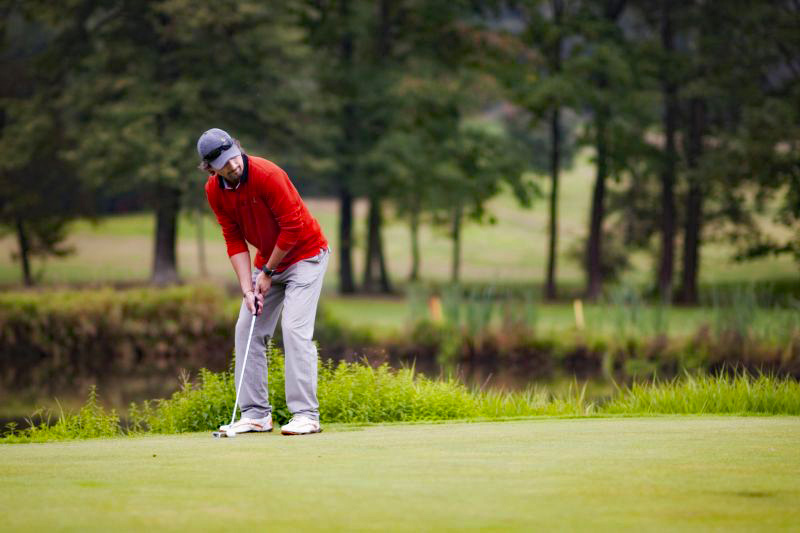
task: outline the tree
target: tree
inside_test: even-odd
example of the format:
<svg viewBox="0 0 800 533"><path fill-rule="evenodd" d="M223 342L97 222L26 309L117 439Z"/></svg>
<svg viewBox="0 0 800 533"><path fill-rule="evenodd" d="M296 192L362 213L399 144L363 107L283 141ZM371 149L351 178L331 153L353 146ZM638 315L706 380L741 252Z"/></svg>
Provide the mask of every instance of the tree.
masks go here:
<svg viewBox="0 0 800 533"><path fill-rule="evenodd" d="M381 233L383 203L392 194L387 161L382 160L382 140L391 135L404 105L398 99L397 86L409 71L414 71L417 64L435 64L438 69L458 68L460 45L457 23L467 3L459 1L441 4L417 0L367 2L363 0L331 0L310 3L303 22L309 31L309 41L320 59L322 67L318 73L320 87L332 104L326 122L337 124L331 157L335 165L330 177L337 183L340 208L340 291L355 292L351 257L352 251L353 199L361 195L369 201L365 252L364 291L391 291L383 248Z"/></svg>
<svg viewBox="0 0 800 533"><path fill-rule="evenodd" d="M162 0L155 2L138 0L98 9L106 22L91 34L92 53L75 73L66 97L68 106L75 111L78 144L71 154L73 161L80 162L85 173L96 182L122 188L129 182L149 183L156 215L152 281L157 284L173 283L178 277L175 251L177 220L184 193L197 173L196 138L211 126L223 127L246 138L256 138L277 147L291 143L292 103L303 95L282 72L302 73L300 34L287 20L287 12L279 7L253 1L198 6L187 0Z"/></svg>
<svg viewBox="0 0 800 533"><path fill-rule="evenodd" d="M87 211L86 192L75 171L61 156L62 152L73 140L65 135L65 114L60 106L60 95L68 80L69 69L86 53L85 39L86 29L80 21L92 8L89 2L67 2L60 9L66 10L73 16L62 20L53 17L54 7L35 3L25 4L7 1L0 3L0 68L5 72L0 87L0 141L4 148L4 156L0 162L0 224L12 229L16 235L24 285L34 285L35 278L32 268L32 258L64 255L71 250L64 245L67 222Z"/></svg>
<svg viewBox="0 0 800 533"><path fill-rule="evenodd" d="M529 128L533 129L544 122L548 125L549 155L545 170L550 176L547 266L544 292L547 299L557 298L558 212L559 181L561 169L570 163L572 152L563 124L563 112L576 103L577 84L570 72L571 51L566 45L574 38L575 26L574 18L582 3L576 0L531 0L494 4L494 19L487 43L495 53L489 68L505 87L512 102L531 114Z"/></svg>
<svg viewBox="0 0 800 533"><path fill-rule="evenodd" d="M671 0L660 0L660 18L661 40L664 57L662 65L663 121L665 143L661 179L661 245L658 274L658 286L661 299L668 302L672 299L674 269L675 213L674 187L675 189L677 155L675 138L678 125L678 86L674 56L675 51L674 4Z"/></svg>
<svg viewBox="0 0 800 533"><path fill-rule="evenodd" d="M683 229L683 243L681 277L676 300L686 304L696 304L698 300L698 290L697 283L700 261L701 232L703 224L703 203L708 186L701 169L707 126L706 93L708 92L708 63L711 58L708 54L706 40L714 31L712 25L716 23L709 13L704 13L705 5L691 6L695 22L687 31L691 56L690 75L686 86L687 100L685 105L687 118L684 130L684 151L686 162L686 176L688 187L685 196L685 213Z"/></svg>
<svg viewBox="0 0 800 533"><path fill-rule="evenodd" d="M625 118L622 112L630 98L633 83L628 58L625 54L626 46L617 22L625 7L625 0L610 0L597 4L597 13L589 6L583 11L582 30L586 51L581 58L587 84L590 88L584 99L593 115L589 129L595 151L596 175L592 198L589 233L586 252L587 296L591 300L598 297L602 289L602 264L603 222L605 217L606 183L610 173L620 170L612 168L612 145L624 145L612 135L615 124L611 121L622 122Z"/></svg>
<svg viewBox="0 0 800 533"><path fill-rule="evenodd" d="M433 218L438 208L437 197L449 187L452 169L447 150L448 142L459 128L460 114L459 106L464 102L464 89L453 79L447 78L432 65L428 65L436 75L425 69L409 69L394 87L395 99L398 105L393 127L380 141L371 155L373 167L379 170L376 175L385 179L385 186L399 214L408 218L409 224L412 261L409 276L409 281L418 281L420 273L419 228L424 218Z"/></svg>
<svg viewBox="0 0 800 533"><path fill-rule="evenodd" d="M699 34L702 48L704 84L696 93L702 95L704 120L709 142L704 143L699 168L701 175L718 184L716 214L729 222L725 235L739 247L736 258L742 260L774 254L791 254L800 261L800 168L797 163L800 159L800 109L797 104L800 99L800 36L793 29L800 21L800 7L794 2L754 3L738 1L712 6L698 5L704 26L724 24L724 32L716 38L703 32ZM758 218L770 215L774 224L785 229L783 237L764 229Z"/></svg>
<svg viewBox="0 0 800 533"><path fill-rule="evenodd" d="M757 219L779 199L792 198L796 162L798 72L796 32L785 30L798 18L798 10L789 3L711 2L672 2L632 1L644 27L636 37L651 73L642 78L661 93L660 136L651 135L650 150L657 149L656 157L643 150L637 163L628 167L636 176L627 189L612 197L612 206L623 213L623 229L629 244L646 246L651 236L660 236L657 285L661 298L671 298L674 266L674 252L668 251L682 238L680 284L675 298L683 303L697 303L701 244L710 238L732 238L740 247L738 257L744 259L779 250L786 254L788 242L777 243L762 231ZM783 208L778 216L781 224L794 225ZM658 177L658 186L647 178L654 170Z"/></svg>
<svg viewBox="0 0 800 533"><path fill-rule="evenodd" d="M334 162L328 174L334 183L339 201L339 291L346 294L355 292L356 288L352 264L353 236L353 210L355 182L358 156L362 151L363 136L361 136L359 98L357 43L363 41L362 34L369 26L364 24L367 7L360 0L324 0L307 2L300 21L307 32L308 42L318 59L317 79L323 94L329 97L329 104L319 118L333 124L330 142L318 146L321 152Z"/></svg>
<svg viewBox="0 0 800 533"><path fill-rule="evenodd" d="M453 244L451 271L451 280L454 284L460 280L462 226L465 216L477 221L482 221L487 217L493 221L485 209L485 202L499 193L503 184L510 187L519 201L529 207L533 197L538 191L533 182L523 176L525 166L520 147L509 140L501 133L492 131L481 125L466 123L458 130L449 143L447 156L449 165L448 179L443 183L446 187L436 196L440 199L439 210L449 211L450 233Z"/></svg>

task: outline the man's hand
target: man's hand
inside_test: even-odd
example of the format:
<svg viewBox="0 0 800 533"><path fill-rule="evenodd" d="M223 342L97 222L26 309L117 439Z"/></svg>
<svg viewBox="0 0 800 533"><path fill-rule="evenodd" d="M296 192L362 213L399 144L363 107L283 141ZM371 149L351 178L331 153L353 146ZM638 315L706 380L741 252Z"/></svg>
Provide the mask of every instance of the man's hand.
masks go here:
<svg viewBox="0 0 800 533"><path fill-rule="evenodd" d="M255 286L256 293L260 295L263 302L263 299L270 287L271 287L272 279L263 272L259 272L256 279Z"/></svg>
<svg viewBox="0 0 800 533"><path fill-rule="evenodd" d="M250 313L258 315L262 312L263 308L263 295L259 294L252 290L249 290L245 295L245 302ZM258 309L256 309L256 302L258 302Z"/></svg>

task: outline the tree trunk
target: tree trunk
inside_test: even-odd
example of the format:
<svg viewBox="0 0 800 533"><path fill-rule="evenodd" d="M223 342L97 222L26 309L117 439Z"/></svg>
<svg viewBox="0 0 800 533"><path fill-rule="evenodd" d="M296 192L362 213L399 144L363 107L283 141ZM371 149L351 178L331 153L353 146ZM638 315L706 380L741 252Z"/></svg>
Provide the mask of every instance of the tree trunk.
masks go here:
<svg viewBox="0 0 800 533"><path fill-rule="evenodd" d="M208 272L205 249L204 227L203 222L203 212L201 208L196 211L196 233L198 254L199 272L202 278L208 277Z"/></svg>
<svg viewBox="0 0 800 533"><path fill-rule="evenodd" d="M343 294L353 294L356 290L355 280L353 276L353 194L350 188L350 183L355 167L353 160L354 147L357 128L353 90L353 34L349 27L350 21L350 0L342 0L339 5L339 14L345 26L339 45L340 59L342 74L345 78L343 85L344 89L341 121L342 143L339 147L339 168L336 178L338 183L339 197L339 292Z"/></svg>
<svg viewBox="0 0 800 533"><path fill-rule="evenodd" d="M458 283L460 279L461 240L462 206L459 204L453 208L452 229L451 237L453 242L452 255L451 281L454 283Z"/></svg>
<svg viewBox="0 0 800 533"><path fill-rule="evenodd" d="M702 155L705 124L705 113L704 102L699 98L693 98L690 103L690 114L687 152L687 161L689 169L689 189L687 195L687 213L684 231L683 256L683 267L681 275L681 286L679 298L682 303L694 304L698 302L697 282L699 267L699 249L701 240L702 220L703 191L701 178L698 174L699 161Z"/></svg>
<svg viewBox="0 0 800 533"><path fill-rule="evenodd" d="M664 124L665 148L663 166L661 177L662 196L661 211L661 249L658 280L658 289L662 302L670 302L672 298L672 291L674 266L675 207L674 196L675 168L677 155L675 145L675 133L677 125L677 85L674 81L674 75L668 67L662 73L662 87L664 98ZM672 23L672 9L670 0L662 0L662 21L661 32L662 46L670 61L674 50L674 39Z"/></svg>
<svg viewBox="0 0 800 533"><path fill-rule="evenodd" d="M612 115L608 104L601 101L595 108L595 143L597 162L597 171L591 209L589 238L587 244L586 256L587 266L587 298L591 300L597 299L602 294L603 280L603 223L605 215L605 205L606 183L608 175L608 121ZM609 24L616 24L625 6L625 0L609 0L604 3L603 8L604 17ZM608 75L605 69L600 69L593 76L596 80L596 91L601 98L605 97L605 93L609 86Z"/></svg>
<svg viewBox="0 0 800 533"><path fill-rule="evenodd" d="M391 288L388 278L384 257L381 234L382 223L381 202L378 197L372 196L370 200L368 219L368 239L366 251L364 279L363 287L365 292L380 292L387 293L391 292Z"/></svg>
<svg viewBox="0 0 800 533"><path fill-rule="evenodd" d="M383 251L382 232L381 193L379 189L371 192L368 219L368 240L366 254L364 281L364 291L369 292L380 292L387 293L391 292ZM379 62L387 61L391 53L391 0L381 0L378 4L378 25L376 54ZM376 123L374 133L375 139L383 134L386 125ZM374 189L379 187L373 183Z"/></svg>
<svg viewBox="0 0 800 533"><path fill-rule="evenodd" d="M17 215L16 220L16 230L23 276L23 281L24 285L29 287L34 285L34 281L31 273L30 262L30 242L21 217Z"/></svg>
<svg viewBox="0 0 800 533"><path fill-rule="evenodd" d="M177 218L179 213L180 203L180 190L167 184L158 183L156 194L156 226L153 271L151 280L153 284L161 286L178 282L176 255Z"/></svg>
<svg viewBox="0 0 800 533"><path fill-rule="evenodd" d="M340 204L339 245L340 289L340 293L349 294L355 292L355 286L352 263L352 254L353 198L346 184L340 184L339 198Z"/></svg>
<svg viewBox="0 0 800 533"><path fill-rule="evenodd" d="M587 267L587 298L593 300L600 296L602 289L603 276L602 267L602 228L604 216L604 208L607 172L607 138L605 109L601 109L596 118L596 130L597 172L592 201L590 221L590 229L586 255Z"/></svg>
<svg viewBox="0 0 800 533"><path fill-rule="evenodd" d="M558 196L560 161L560 143L561 139L560 108L556 107L552 112L551 121L551 190L549 206L549 236L547 269L545 295L547 299L553 300L557 298L556 277L556 269L558 234Z"/></svg>
<svg viewBox="0 0 800 533"><path fill-rule="evenodd" d="M591 301L596 299L603 293L603 221L605 217L606 182L608 175L608 122L611 115L609 105L601 101L595 108L595 149L597 153L597 174L592 195L592 208L589 220L589 239L586 244L586 295ZM603 17L611 24L616 24L619 17L625 7L625 0L613 0L604 2L603 9ZM600 69L595 74L595 90L602 99L609 85L608 75L605 69Z"/></svg>
<svg viewBox="0 0 800 533"><path fill-rule="evenodd" d="M551 190L549 205L549 228L547 269L545 287L545 298L552 300L557 299L556 274L556 268L558 245L558 199L560 164L561 142L560 106L556 104L551 114L551 152L550 156ZM554 74L559 75L561 71L562 41L560 33L553 44L550 56L551 65ZM551 5L554 26L560 25L564 6L560 0L552 0Z"/></svg>
<svg viewBox="0 0 800 533"><path fill-rule="evenodd" d="M377 227L378 223L376 213L374 197L370 197L369 202L367 222L367 240L365 249L364 264L364 276L362 286L362 292L377 292L377 285L376 274L379 267L376 258L376 252L377 244L375 235L378 231Z"/></svg>
<svg viewBox="0 0 800 533"><path fill-rule="evenodd" d="M412 260L411 269L409 277L409 281L414 282L419 280L420 259L419 240L419 210L415 207L410 214L410 227L411 249Z"/></svg>
<svg viewBox="0 0 800 533"><path fill-rule="evenodd" d="M380 278L380 289L382 293L389 294L392 292L392 288L388 272L388 268L386 263L386 259L384 251L382 235L382 215L380 201L377 204L378 219L377 230L377 253Z"/></svg>
<svg viewBox="0 0 800 533"><path fill-rule="evenodd" d="M340 293L346 294L355 293L355 283L353 274L352 257L353 196L350 187L350 181L354 170L353 157L356 132L356 115L351 85L353 54L353 36L349 28L343 32L340 44L340 58L344 75L349 78L345 80L346 90L343 96L345 101L342 111L342 125L343 142L339 151L341 159L337 179L338 183L340 208L339 243ZM340 4L340 15L346 25L350 23L350 7L349 0L343 0Z"/></svg>

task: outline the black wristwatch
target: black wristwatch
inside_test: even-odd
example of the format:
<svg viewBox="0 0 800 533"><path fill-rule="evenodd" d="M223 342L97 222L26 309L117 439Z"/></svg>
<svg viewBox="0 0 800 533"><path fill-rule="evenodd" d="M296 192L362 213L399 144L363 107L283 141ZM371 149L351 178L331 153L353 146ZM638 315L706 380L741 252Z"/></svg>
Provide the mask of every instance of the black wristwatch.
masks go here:
<svg viewBox="0 0 800 533"><path fill-rule="evenodd" d="M265 263L261 270L267 276L271 278L275 273L276 275L276 271L277 270L268 268Z"/></svg>

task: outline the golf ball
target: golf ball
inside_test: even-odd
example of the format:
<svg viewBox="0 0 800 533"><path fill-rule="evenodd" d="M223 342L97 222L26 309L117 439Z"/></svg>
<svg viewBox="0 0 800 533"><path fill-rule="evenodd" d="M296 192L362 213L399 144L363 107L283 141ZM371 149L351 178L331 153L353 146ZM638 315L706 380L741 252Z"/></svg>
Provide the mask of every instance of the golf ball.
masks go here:
<svg viewBox="0 0 800 533"><path fill-rule="evenodd" d="M226 435L231 438L236 436L236 432L234 430L230 429L226 431Z"/></svg>

